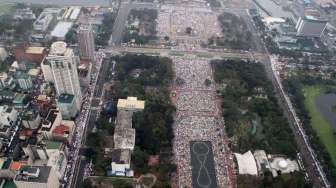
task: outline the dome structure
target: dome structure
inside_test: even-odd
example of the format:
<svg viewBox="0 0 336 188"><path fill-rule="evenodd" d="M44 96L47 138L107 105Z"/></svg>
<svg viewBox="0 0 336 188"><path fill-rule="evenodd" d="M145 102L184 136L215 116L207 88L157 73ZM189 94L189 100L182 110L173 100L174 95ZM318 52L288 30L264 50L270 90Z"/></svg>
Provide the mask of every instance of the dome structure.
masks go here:
<svg viewBox="0 0 336 188"><path fill-rule="evenodd" d="M288 166L288 164L286 160L281 160L278 162L278 166L282 169L286 169Z"/></svg>

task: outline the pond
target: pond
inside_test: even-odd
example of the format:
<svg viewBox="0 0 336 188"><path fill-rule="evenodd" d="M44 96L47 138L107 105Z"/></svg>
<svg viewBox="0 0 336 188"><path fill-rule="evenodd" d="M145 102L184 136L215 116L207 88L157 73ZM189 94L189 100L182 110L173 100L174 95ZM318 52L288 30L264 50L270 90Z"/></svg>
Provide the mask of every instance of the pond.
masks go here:
<svg viewBox="0 0 336 188"><path fill-rule="evenodd" d="M320 95L315 98L315 104L318 109L322 115L333 127L336 131L336 113L333 111L332 107L336 105L336 94L323 94L325 95Z"/></svg>

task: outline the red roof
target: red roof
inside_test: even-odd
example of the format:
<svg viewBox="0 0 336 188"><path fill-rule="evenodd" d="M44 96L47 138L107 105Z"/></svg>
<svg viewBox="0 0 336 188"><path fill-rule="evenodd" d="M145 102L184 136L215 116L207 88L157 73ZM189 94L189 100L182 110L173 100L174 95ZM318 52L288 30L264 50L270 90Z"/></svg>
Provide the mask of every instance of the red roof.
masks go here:
<svg viewBox="0 0 336 188"><path fill-rule="evenodd" d="M20 131L20 136L31 136L33 132L31 129L24 129Z"/></svg>
<svg viewBox="0 0 336 188"><path fill-rule="evenodd" d="M90 63L90 61L84 59L80 59L80 64L85 64L86 65Z"/></svg>
<svg viewBox="0 0 336 188"><path fill-rule="evenodd" d="M13 161L10 166L10 169L13 170L20 170L20 169L22 165L22 163L21 162Z"/></svg>
<svg viewBox="0 0 336 188"><path fill-rule="evenodd" d="M64 134L68 134L70 129L69 127L62 124L56 127L55 128L52 132L52 134L61 135L63 136Z"/></svg>

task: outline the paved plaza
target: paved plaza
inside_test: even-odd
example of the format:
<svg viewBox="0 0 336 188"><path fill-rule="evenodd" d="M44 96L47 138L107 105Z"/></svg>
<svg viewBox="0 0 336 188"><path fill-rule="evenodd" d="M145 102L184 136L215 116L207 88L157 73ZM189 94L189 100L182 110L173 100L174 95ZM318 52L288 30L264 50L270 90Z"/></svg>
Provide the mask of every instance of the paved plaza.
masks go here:
<svg viewBox="0 0 336 188"><path fill-rule="evenodd" d="M207 141L206 142L200 141L193 141L191 142L190 143L191 159L192 171L192 176L193 188L217 188L216 176L215 172L213 156L212 147L211 142Z"/></svg>

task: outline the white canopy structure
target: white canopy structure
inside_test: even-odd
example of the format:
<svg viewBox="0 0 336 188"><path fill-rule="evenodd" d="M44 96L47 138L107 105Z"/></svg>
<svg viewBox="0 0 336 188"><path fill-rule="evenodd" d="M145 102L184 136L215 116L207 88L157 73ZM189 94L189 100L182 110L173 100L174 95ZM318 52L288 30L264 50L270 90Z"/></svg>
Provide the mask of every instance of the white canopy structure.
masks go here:
<svg viewBox="0 0 336 188"><path fill-rule="evenodd" d="M233 154L235 155L238 165L238 170L239 174L243 174L256 175L256 176L258 175L258 171L255 159L251 151L249 151L243 154L235 153Z"/></svg>

